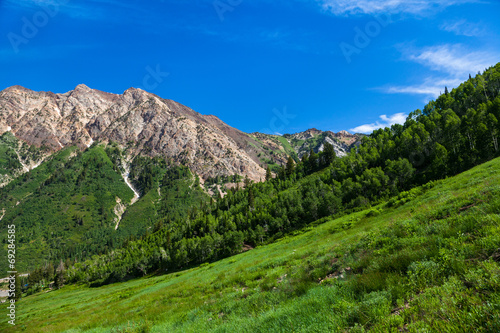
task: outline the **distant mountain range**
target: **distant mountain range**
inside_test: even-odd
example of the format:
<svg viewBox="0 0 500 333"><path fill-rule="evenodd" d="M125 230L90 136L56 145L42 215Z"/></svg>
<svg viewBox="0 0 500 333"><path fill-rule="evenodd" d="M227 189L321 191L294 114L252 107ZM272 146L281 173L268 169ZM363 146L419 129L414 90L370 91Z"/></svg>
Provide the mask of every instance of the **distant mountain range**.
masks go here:
<svg viewBox="0 0 500 333"><path fill-rule="evenodd" d="M202 179L238 174L256 181L264 179L267 165L274 171L291 156L297 160L312 149L316 152L321 151L326 141L332 144L338 156L344 155L360 142L361 135L354 135L344 131L337 133L312 129L299 133L280 136L257 133L247 134L226 124L214 115L203 115L172 100L164 99L140 89L130 88L120 95L108 93L93 89L81 84L73 90L63 94L48 92L36 92L20 86L12 86L0 92L0 135L10 131L21 142L17 148L13 146L20 163L17 173L22 173L38 165L44 158L66 147L77 146L83 150L97 142L116 142L126 153L130 162L136 155L156 156L161 155L188 167ZM27 154L20 151L22 142L38 147L43 147L43 154Z"/></svg>

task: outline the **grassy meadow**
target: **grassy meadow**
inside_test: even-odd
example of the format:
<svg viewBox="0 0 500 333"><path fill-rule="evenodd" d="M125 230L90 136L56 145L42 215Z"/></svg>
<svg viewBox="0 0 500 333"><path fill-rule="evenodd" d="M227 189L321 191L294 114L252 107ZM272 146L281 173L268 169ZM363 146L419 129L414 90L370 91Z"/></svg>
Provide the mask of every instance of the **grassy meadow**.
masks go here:
<svg viewBox="0 0 500 333"><path fill-rule="evenodd" d="M278 241L223 260L181 271L151 276L95 288L84 286L67 286L59 290L27 296L17 303L17 326L11 327L4 318L0 324L0 331L7 332L192 332L499 332L500 327L500 160L497 158L457 176L416 188L375 207L303 229Z"/></svg>

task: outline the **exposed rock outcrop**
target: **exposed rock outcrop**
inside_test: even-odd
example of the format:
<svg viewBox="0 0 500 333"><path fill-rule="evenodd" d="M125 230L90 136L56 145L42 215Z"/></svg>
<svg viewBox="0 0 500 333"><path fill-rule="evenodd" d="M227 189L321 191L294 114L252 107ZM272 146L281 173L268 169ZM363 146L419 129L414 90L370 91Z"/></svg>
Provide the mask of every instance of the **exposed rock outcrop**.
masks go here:
<svg viewBox="0 0 500 333"><path fill-rule="evenodd" d="M265 164L271 163L284 164L290 151L276 136L261 134L247 134L229 126L213 115L202 115L183 105L171 100L164 99L140 89L130 88L120 95L108 93L92 89L82 84L67 93L37 92L18 86L10 87L0 92L0 134L10 131L18 138L32 145L46 147L49 152L54 152L71 145L76 145L83 149L98 141L116 142L126 149L128 156L135 156L139 154L153 156L162 155L188 167L204 179L221 175L244 175L257 182L265 177ZM285 136L299 157L310 149L321 150L325 141L334 145L337 155L342 156L359 141L359 137L343 131L339 133L325 132L313 129L304 132Z"/></svg>

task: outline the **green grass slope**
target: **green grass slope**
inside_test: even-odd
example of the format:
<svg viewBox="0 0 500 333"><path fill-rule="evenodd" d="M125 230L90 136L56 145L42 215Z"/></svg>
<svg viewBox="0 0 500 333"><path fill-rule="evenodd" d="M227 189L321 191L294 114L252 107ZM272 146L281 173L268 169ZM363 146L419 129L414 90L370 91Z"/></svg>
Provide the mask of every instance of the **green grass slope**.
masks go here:
<svg viewBox="0 0 500 333"><path fill-rule="evenodd" d="M24 330L28 332L305 332L365 331L382 332L499 332L500 326L500 159L496 159L452 178L431 183L401 194L398 198L368 210L359 212L306 229L301 234L210 264L205 264L193 269L161 276L153 276L96 288L69 286L59 290L27 297L17 304L17 327L10 327L5 320L0 323L0 331L5 332Z"/></svg>

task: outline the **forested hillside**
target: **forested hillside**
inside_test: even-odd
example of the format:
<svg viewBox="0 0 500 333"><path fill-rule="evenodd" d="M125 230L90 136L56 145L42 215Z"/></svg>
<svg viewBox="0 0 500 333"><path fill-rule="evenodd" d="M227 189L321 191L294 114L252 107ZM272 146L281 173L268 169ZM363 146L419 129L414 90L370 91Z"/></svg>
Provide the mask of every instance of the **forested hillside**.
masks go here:
<svg viewBox="0 0 500 333"><path fill-rule="evenodd" d="M412 189L398 206L388 201L375 207L338 218L326 218L324 223L306 228L292 237L286 237L277 242L226 259L177 272L144 278L93 288L82 285L66 286L58 290L25 297L18 302L18 325L12 327L5 321L0 322L1 332L84 332L93 333L116 332L359 332L496 332L500 330L499 304L500 294L500 221L498 213L500 208L500 157L459 175Z"/></svg>
<svg viewBox="0 0 500 333"><path fill-rule="evenodd" d="M15 178L23 173L27 172L40 164L47 155L46 147L36 148L35 146L31 146L19 140L9 131L8 131L0 136L0 186L3 186L7 184Z"/></svg>
<svg viewBox="0 0 500 333"><path fill-rule="evenodd" d="M161 217L167 219L184 219L189 207L208 200L208 196L204 194L187 168L168 164L165 159L137 157L133 162L132 181L141 193L141 199L128 209L134 194L122 177L123 170L121 150L112 144L107 146L97 144L82 153L75 147L65 149L54 155L34 170L19 177L0 190L0 205L5 213L0 223L3 232L9 224L15 224L20 231L17 239L19 263L17 268L21 271L32 270L39 266L49 268L58 265L62 259L68 267L72 263L84 260L96 254L102 254L121 246L124 241L153 232ZM0 267L5 270L6 261Z"/></svg>
<svg viewBox="0 0 500 333"><path fill-rule="evenodd" d="M73 266L67 273L67 280L73 282L90 282L100 284L118 280L131 276L140 276L159 269L184 268L188 266L218 259L241 252L245 248L256 246L278 239L291 231L303 228L311 223L320 224L323 218L342 215L365 208L391 198L389 205L401 205L412 198L411 188L438 179L456 174L499 155L497 144L500 114L500 63L463 84L426 105L423 111L418 110L410 114L405 124L375 131L372 135L363 139L361 147L342 158L336 158L332 146L326 144L324 152L317 154L313 151L303 157L300 163L296 164L290 159L273 180L268 169L267 182L253 183L246 179L244 189L234 190L213 204L192 208L186 218L169 220L157 232L142 239L128 244L124 248Z"/></svg>

